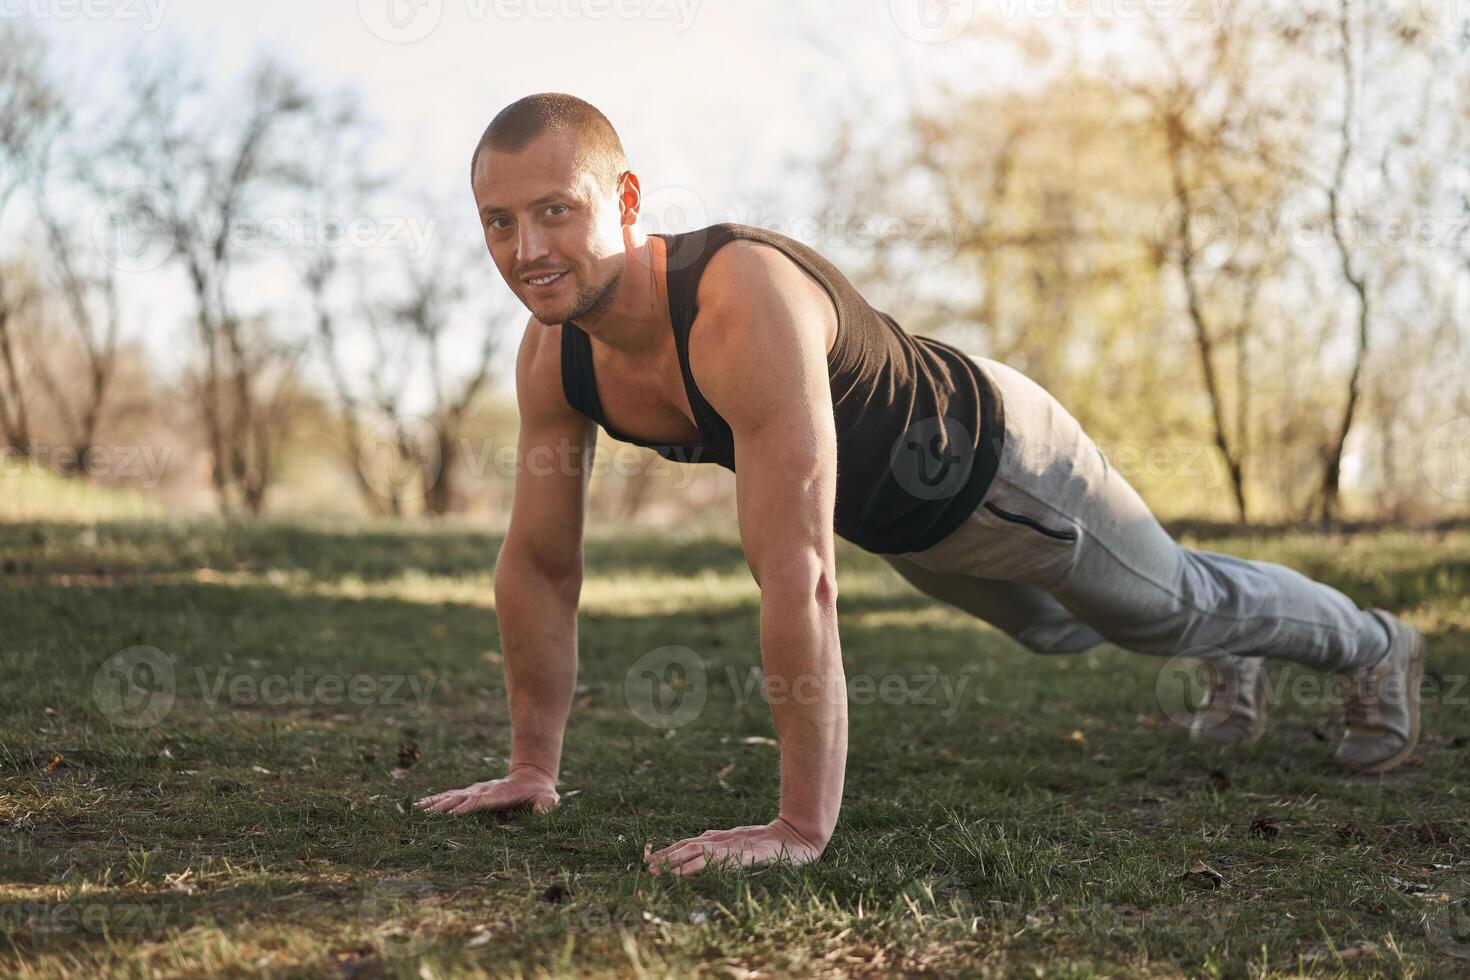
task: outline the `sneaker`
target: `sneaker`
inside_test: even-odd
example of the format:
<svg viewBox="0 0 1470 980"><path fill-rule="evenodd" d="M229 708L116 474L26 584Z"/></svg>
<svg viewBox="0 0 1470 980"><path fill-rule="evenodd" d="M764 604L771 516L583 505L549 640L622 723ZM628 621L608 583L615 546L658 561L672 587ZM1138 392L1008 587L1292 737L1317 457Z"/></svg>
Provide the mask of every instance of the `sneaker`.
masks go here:
<svg viewBox="0 0 1470 980"><path fill-rule="evenodd" d="M1417 631L1382 609L1369 609L1383 623L1390 636L1389 651L1378 664L1355 671L1351 676L1352 684L1345 703L1346 732L1335 753L1337 763L1356 773L1384 773L1400 765L1416 747L1420 732L1420 687L1425 649L1424 637Z"/></svg>
<svg viewBox="0 0 1470 980"><path fill-rule="evenodd" d="M1247 743L1257 740L1264 730L1266 721L1266 685L1268 676L1264 659L1260 657L1226 656L1220 659L1204 660L1200 666L1207 676L1206 698L1196 711L1190 723L1190 738L1195 741L1221 747Z"/></svg>

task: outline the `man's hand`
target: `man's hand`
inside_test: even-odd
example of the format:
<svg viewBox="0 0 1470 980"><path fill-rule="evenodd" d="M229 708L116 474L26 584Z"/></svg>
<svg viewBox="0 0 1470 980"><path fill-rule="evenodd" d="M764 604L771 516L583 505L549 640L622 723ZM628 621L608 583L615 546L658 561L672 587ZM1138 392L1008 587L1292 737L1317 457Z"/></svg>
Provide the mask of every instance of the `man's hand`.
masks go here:
<svg viewBox="0 0 1470 980"><path fill-rule="evenodd" d="M529 766L517 766L504 778L477 783L462 789L448 791L422 798L414 804L416 809L455 814L466 814L481 810L504 810L529 805L537 812L547 812L559 806L559 795L555 788L555 781L547 774Z"/></svg>
<svg viewBox="0 0 1470 980"><path fill-rule="evenodd" d="M666 871L680 875L693 874L708 866L755 867L781 861L802 864L816 860L824 849L808 841L783 819L778 818L774 823L740 827L728 830L711 830L695 838L686 839L650 854L645 862L650 873L657 874Z"/></svg>

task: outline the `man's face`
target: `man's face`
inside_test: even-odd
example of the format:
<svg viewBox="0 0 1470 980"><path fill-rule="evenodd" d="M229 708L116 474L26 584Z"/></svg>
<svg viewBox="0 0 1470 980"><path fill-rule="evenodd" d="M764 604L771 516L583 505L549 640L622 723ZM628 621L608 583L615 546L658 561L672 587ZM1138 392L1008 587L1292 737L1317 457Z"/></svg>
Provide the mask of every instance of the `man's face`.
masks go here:
<svg viewBox="0 0 1470 980"><path fill-rule="evenodd" d="M550 324L595 317L610 301L622 274L625 259L619 199L588 173L579 171L570 138L553 132L538 137L516 154L485 147L480 154L472 187L489 251L503 279L540 322Z"/></svg>

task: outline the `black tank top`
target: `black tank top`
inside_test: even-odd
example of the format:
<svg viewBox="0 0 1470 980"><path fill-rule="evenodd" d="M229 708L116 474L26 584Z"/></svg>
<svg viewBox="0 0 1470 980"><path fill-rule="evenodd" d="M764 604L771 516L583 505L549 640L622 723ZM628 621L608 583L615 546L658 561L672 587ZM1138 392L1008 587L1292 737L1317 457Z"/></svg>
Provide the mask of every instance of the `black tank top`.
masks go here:
<svg viewBox="0 0 1470 980"><path fill-rule="evenodd" d="M713 253L733 239L751 240L778 248L821 284L835 305L838 335L827 359L838 446L834 533L873 553L901 553L929 548L958 527L981 502L997 468L1005 436L1000 391L971 358L946 343L905 333L888 314L873 309L839 270L807 245L784 235L745 225L719 223L697 231L662 235L668 254L667 291L679 363L701 442L694 446L654 445L609 429L598 398L589 337L574 321L562 325L562 385L569 404L601 425L615 439L656 450L666 459L687 463L715 463L734 471L734 443L730 428L701 395L689 368L688 347L699 280Z"/></svg>

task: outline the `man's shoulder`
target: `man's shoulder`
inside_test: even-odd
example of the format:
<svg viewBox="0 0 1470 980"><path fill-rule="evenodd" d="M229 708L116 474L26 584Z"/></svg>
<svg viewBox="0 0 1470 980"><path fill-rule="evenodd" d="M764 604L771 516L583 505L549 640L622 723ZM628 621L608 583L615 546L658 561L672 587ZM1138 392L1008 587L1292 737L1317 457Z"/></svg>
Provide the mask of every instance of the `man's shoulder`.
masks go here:
<svg viewBox="0 0 1470 980"><path fill-rule="evenodd" d="M787 368L798 371L797 362L821 362L833 344L839 328L836 307L821 283L780 249L758 240L738 239L720 247L707 264L698 293L696 325L690 340L690 368L699 386L712 386L722 414L736 400L765 401L769 396L764 384L774 381L796 381L780 377Z"/></svg>
<svg viewBox="0 0 1470 980"><path fill-rule="evenodd" d="M544 370L550 355L556 354L558 365L563 325L559 323L553 324L543 324L532 314L525 325L518 352L518 364L521 369L536 368Z"/></svg>
<svg viewBox="0 0 1470 980"><path fill-rule="evenodd" d="M701 311L710 308L737 310L752 310L776 301L799 306L827 299L827 291L808 266L792 253L791 247L781 242L758 238L736 237L718 246L708 259L697 286L697 304Z"/></svg>
<svg viewBox="0 0 1470 980"><path fill-rule="evenodd" d="M544 411L558 411L567 404L563 395L562 356L563 323L547 324L541 322L533 315L528 318L517 356L517 394L523 409L533 405Z"/></svg>

